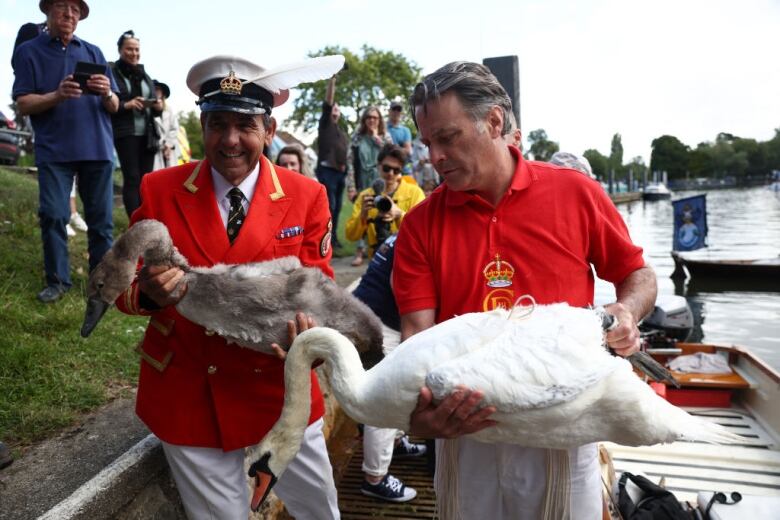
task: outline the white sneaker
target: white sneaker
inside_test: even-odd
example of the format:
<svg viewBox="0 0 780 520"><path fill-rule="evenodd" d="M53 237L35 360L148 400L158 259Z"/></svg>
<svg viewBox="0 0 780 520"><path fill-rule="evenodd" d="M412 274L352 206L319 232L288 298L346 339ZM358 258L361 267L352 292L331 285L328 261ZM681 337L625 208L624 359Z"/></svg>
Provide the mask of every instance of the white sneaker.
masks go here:
<svg viewBox="0 0 780 520"><path fill-rule="evenodd" d="M70 223L75 229L84 232L88 231L88 227L86 223L78 212L71 213Z"/></svg>
<svg viewBox="0 0 780 520"><path fill-rule="evenodd" d="M71 225L72 224L67 224L66 227L66 232L67 236L72 237L76 235L76 232Z"/></svg>

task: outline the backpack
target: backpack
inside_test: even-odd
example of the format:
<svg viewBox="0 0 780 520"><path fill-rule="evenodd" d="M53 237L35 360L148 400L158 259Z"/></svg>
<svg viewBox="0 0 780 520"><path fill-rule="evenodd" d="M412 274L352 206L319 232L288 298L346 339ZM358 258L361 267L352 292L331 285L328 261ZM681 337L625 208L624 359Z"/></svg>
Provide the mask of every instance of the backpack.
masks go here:
<svg viewBox="0 0 780 520"><path fill-rule="evenodd" d="M640 475L635 475L624 471L618 483L618 508L624 520L691 520L696 517L685 511L675 496L669 491L655 484L648 479ZM635 505L626 489L627 478L642 490L644 497Z"/></svg>

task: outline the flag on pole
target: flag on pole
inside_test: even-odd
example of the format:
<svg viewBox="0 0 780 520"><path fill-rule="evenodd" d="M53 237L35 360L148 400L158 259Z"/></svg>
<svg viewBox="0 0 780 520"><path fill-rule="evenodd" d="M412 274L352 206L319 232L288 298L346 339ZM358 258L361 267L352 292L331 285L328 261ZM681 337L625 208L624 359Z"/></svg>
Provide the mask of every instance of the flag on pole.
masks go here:
<svg viewBox="0 0 780 520"><path fill-rule="evenodd" d="M672 202L673 209L674 223L673 251L692 251L706 246L707 225L706 214L706 194L696 196L678 200Z"/></svg>

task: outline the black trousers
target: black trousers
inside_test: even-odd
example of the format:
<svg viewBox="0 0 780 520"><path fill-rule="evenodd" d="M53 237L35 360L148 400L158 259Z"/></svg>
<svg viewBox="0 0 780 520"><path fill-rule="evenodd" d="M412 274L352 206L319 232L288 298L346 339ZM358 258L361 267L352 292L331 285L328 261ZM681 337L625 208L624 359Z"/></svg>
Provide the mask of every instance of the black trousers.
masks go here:
<svg viewBox="0 0 780 520"><path fill-rule="evenodd" d="M153 168L156 150L147 150L147 136L130 136L115 138L114 143L120 163L123 176L123 183L122 198L128 217L132 216L132 212L140 206L140 195L139 191L141 179L145 173L151 172Z"/></svg>

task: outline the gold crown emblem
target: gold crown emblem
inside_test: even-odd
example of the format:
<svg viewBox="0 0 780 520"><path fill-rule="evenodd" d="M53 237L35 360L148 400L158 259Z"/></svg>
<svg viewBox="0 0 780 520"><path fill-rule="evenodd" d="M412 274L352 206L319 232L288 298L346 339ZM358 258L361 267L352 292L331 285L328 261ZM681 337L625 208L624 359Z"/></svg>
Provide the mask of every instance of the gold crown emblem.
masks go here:
<svg viewBox="0 0 780 520"><path fill-rule="evenodd" d="M220 82L220 89L222 93L227 94L232 94L236 95L241 94L242 88L242 84L241 80L236 77L234 71L231 70L227 77L223 78Z"/></svg>
<svg viewBox="0 0 780 520"><path fill-rule="evenodd" d="M491 287L506 287L512 285L512 279L516 270L508 262L501 260L500 255L496 254L494 261L487 264L483 270L483 274L487 280L487 285Z"/></svg>

